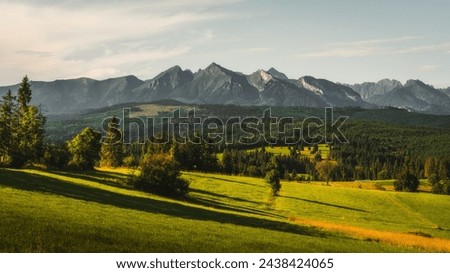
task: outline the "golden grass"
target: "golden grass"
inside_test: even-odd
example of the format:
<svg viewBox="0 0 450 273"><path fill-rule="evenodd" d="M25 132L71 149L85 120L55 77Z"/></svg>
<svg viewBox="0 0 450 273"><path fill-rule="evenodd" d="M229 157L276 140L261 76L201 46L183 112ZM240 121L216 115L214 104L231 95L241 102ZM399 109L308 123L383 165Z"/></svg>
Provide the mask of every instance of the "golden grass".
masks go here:
<svg viewBox="0 0 450 273"><path fill-rule="evenodd" d="M96 170L100 171L116 173L120 174L124 174L126 175L134 173L138 171L137 169L133 169L126 167L119 167L115 168L103 166L101 167L95 167Z"/></svg>
<svg viewBox="0 0 450 273"><path fill-rule="evenodd" d="M422 250L433 252L450 252L450 240L441 238L431 238L413 234L396 232L375 230L354 226L308 219L305 219L290 217L289 220L299 224L310 226L329 231L342 233L358 239L369 240L385 243L397 246L410 247L424 249Z"/></svg>

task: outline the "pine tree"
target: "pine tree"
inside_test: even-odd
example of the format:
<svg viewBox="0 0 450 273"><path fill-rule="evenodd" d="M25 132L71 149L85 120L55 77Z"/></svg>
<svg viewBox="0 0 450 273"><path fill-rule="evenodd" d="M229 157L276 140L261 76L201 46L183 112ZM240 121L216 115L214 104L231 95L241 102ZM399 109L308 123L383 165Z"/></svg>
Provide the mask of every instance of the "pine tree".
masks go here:
<svg viewBox="0 0 450 273"><path fill-rule="evenodd" d="M223 171L227 174L232 174L233 172L233 159L231 151L227 148L225 148L223 152L222 159L222 165Z"/></svg>
<svg viewBox="0 0 450 273"><path fill-rule="evenodd" d="M40 109L33 105L29 105L32 95L31 85L27 76L24 76L18 90L18 128L17 132L18 142L17 157L18 161L18 165L22 165L28 161L38 161L43 154L44 148L44 137L45 133L44 128L46 120Z"/></svg>
<svg viewBox="0 0 450 273"><path fill-rule="evenodd" d="M27 108L29 103L31 100L31 93L32 93L31 89L31 85L27 76L26 76L23 78L18 90L18 97L19 107L21 112L26 111L26 107Z"/></svg>
<svg viewBox="0 0 450 273"><path fill-rule="evenodd" d="M17 115L17 108L16 97L12 96L11 89L2 97L2 101L0 111L0 163L7 165L12 165L14 160L14 153L17 148L17 124L18 120Z"/></svg>
<svg viewBox="0 0 450 273"><path fill-rule="evenodd" d="M100 155L100 165L102 166L117 167L121 165L123 160L125 156L125 148L122 142L122 134L120 128L119 120L114 116L111 120L108 125L108 130L106 136L103 138L102 143Z"/></svg>
<svg viewBox="0 0 450 273"><path fill-rule="evenodd" d="M274 156L273 156L267 165L266 175L265 178L266 182L270 185L272 192L272 196L277 196L281 188L281 182L280 184L281 175L278 169L279 169L278 159Z"/></svg>

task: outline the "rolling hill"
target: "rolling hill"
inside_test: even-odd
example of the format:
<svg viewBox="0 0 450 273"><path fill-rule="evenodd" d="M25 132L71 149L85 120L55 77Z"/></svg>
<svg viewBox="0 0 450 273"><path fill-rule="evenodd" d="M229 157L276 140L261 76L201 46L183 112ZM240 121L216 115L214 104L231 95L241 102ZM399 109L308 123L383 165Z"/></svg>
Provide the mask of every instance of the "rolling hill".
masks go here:
<svg viewBox="0 0 450 273"><path fill-rule="evenodd" d="M449 251L450 223L442 209L450 205L448 196L440 196L423 193L410 194L347 188L337 188L311 184L285 183L279 197L271 198L269 188L262 179L187 172L183 176L191 181L191 193L187 200L175 200L136 191L122 182L129 175L127 170L105 170L79 173L46 171L26 169L22 170L0 169L0 191L1 201L0 252L7 252L423 252Z"/></svg>

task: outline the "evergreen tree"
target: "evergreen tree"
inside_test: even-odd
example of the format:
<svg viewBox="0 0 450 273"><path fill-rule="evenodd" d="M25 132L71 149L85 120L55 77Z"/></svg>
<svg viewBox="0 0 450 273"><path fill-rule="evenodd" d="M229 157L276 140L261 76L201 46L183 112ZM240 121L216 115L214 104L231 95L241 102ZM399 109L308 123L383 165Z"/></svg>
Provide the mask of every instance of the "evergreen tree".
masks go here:
<svg viewBox="0 0 450 273"><path fill-rule="evenodd" d="M22 112L26 111L26 107L27 108L29 103L31 100L31 93L32 93L31 89L31 85L27 76L26 76L23 78L18 90L18 100L20 111Z"/></svg>
<svg viewBox="0 0 450 273"><path fill-rule="evenodd" d="M17 148L17 106L16 97L12 96L11 89L2 98L1 106L0 111L0 163L6 165L12 165L15 160L14 155Z"/></svg>
<svg viewBox="0 0 450 273"><path fill-rule="evenodd" d="M396 191L416 192L418 188L419 184L419 180L418 179L408 168L405 167L399 175L396 181L394 181L394 187Z"/></svg>
<svg viewBox="0 0 450 273"><path fill-rule="evenodd" d="M281 189L281 182L280 184L281 175L279 171L279 166L278 161L276 157L272 157L267 166L266 174L265 179L267 183L271 186L272 194L276 197Z"/></svg>
<svg viewBox="0 0 450 273"><path fill-rule="evenodd" d="M232 153L229 149L225 148L223 152L222 159L222 164L223 172L227 174L232 174L233 172L233 162Z"/></svg>
<svg viewBox="0 0 450 273"><path fill-rule="evenodd" d="M19 130L18 134L19 138L19 149L20 153L23 157L24 161L38 161L42 157L44 150L45 125L46 119L40 110L36 106L32 105L31 106L27 106L26 111L18 113L20 114Z"/></svg>
<svg viewBox="0 0 450 273"><path fill-rule="evenodd" d="M100 155L100 165L103 166L117 167L121 165L123 160L125 156L125 148L122 142L122 134L120 128L119 120L114 116L111 120L108 125L108 130L106 136L102 139L102 143Z"/></svg>

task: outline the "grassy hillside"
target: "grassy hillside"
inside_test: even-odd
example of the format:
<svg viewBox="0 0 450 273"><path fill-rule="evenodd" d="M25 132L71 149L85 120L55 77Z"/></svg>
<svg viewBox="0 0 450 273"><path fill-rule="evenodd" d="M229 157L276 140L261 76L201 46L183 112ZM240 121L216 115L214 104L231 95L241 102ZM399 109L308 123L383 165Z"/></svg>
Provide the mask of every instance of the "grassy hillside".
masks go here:
<svg viewBox="0 0 450 273"><path fill-rule="evenodd" d="M310 184L284 183L281 196L274 199L269 196L270 190L262 179L197 173L184 173L184 177L190 180L192 189L189 199L178 201L136 191L121 182L129 175L127 170L86 172L82 173L0 169L0 252L371 252L450 251L450 249L436 247L448 243L449 233L450 222L443 210L450 206L450 197L422 193L410 194L319 186ZM424 238L428 243L424 245L411 245L365 237L325 226L324 222L388 231L394 234L408 234L416 238ZM418 231L428 234L435 238L425 238Z"/></svg>

